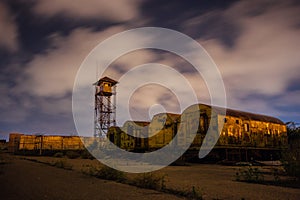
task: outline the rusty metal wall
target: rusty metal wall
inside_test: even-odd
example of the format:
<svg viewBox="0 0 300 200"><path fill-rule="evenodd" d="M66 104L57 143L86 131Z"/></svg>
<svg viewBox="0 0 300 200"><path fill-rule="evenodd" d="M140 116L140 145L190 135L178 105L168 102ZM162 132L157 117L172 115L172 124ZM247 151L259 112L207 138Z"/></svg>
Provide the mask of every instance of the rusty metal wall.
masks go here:
<svg viewBox="0 0 300 200"><path fill-rule="evenodd" d="M169 113L163 113L155 115L151 122L137 122L129 121L125 122L122 128L116 127L111 127L108 132L107 136L116 146L129 151L136 151L143 150L145 151L158 149L168 144L174 137L178 129L180 134L175 142L179 145L185 144L192 130L198 130L193 142L190 148L200 148L209 125L218 133L209 138L209 141L214 142L217 140L216 147L226 148L231 147L271 148L286 148L288 143L286 126L280 120L271 117L251 114L253 116L247 118L248 113L242 112L240 116L238 111L231 110L226 116L218 113L213 113L210 106L199 104L200 112L199 122L194 120L192 111L183 113L183 117L181 115ZM90 146L94 144L96 139L92 137L88 138L81 138L77 136L55 136L27 135L16 133L10 134L8 148L10 152L14 152L22 150L36 150L40 149L47 150L84 150L83 140L86 146ZM140 138L140 136L152 136L147 138ZM126 132L134 134L134 136L127 135ZM220 126L224 121L224 127ZM220 134L219 139L216 137Z"/></svg>
<svg viewBox="0 0 300 200"><path fill-rule="evenodd" d="M154 116L149 126L148 133L150 137L148 139L148 147L150 150L153 149L157 149L162 147L168 144L172 140L175 135L177 131L177 123L180 116L181 115L169 113L161 113Z"/></svg>
<svg viewBox="0 0 300 200"><path fill-rule="evenodd" d="M14 134L10 134L9 143L9 151L12 152L23 151L44 150L82 150L84 149L84 145L81 138L77 136L54 136L34 135Z"/></svg>

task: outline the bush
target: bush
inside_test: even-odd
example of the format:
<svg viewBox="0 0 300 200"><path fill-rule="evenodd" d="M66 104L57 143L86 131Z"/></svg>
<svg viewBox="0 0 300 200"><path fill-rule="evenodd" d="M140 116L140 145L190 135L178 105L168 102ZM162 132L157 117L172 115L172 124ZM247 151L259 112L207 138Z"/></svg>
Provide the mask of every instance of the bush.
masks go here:
<svg viewBox="0 0 300 200"><path fill-rule="evenodd" d="M300 178L300 161L294 160L290 159L292 160L290 160L286 162L284 162L284 166L286 173L290 176L292 176L298 179Z"/></svg>
<svg viewBox="0 0 300 200"><path fill-rule="evenodd" d="M57 161L54 163L52 165L59 168L70 170L72 170L73 166L65 161L66 160L61 160Z"/></svg>
<svg viewBox="0 0 300 200"><path fill-rule="evenodd" d="M180 196L185 197L188 199L197 200L201 200L203 199L201 190L198 187L192 186L191 190L189 189L180 190L168 189L167 190L168 193Z"/></svg>
<svg viewBox="0 0 300 200"><path fill-rule="evenodd" d="M274 181L279 182L280 180L280 175L279 177L280 173L281 172L277 169L279 168L272 168L272 172L274 179Z"/></svg>
<svg viewBox="0 0 300 200"><path fill-rule="evenodd" d="M155 175L152 173L145 173L136 177L133 181L133 185L135 185L139 187L151 189L160 190L164 190L166 187L165 182L166 184L165 177L167 176L163 175Z"/></svg>
<svg viewBox="0 0 300 200"><path fill-rule="evenodd" d="M262 174L261 173L258 168L248 167L246 167L242 169L240 168L236 174L236 180L238 181L255 182L260 182L264 180L264 178Z"/></svg>
<svg viewBox="0 0 300 200"><path fill-rule="evenodd" d="M121 171L116 170L112 168L105 166L104 166L100 168L94 167L95 166L90 166L88 170L89 171L83 172L86 174L99 178L107 180L113 180L119 182L124 182L126 179L125 174Z"/></svg>
<svg viewBox="0 0 300 200"><path fill-rule="evenodd" d="M295 177L297 179L299 179L300 177L300 162L299 157L300 153L300 149L296 148L290 148L289 150L283 153L283 157L282 162L285 170L287 174L287 175Z"/></svg>
<svg viewBox="0 0 300 200"><path fill-rule="evenodd" d="M192 199L200 200L204 199L202 197L202 195L201 191L197 188L193 186L192 189L191 195L189 196L188 197Z"/></svg>
<svg viewBox="0 0 300 200"><path fill-rule="evenodd" d="M74 151L68 151L67 150L66 155L69 159L73 159L81 157L80 156L80 154L78 152Z"/></svg>
<svg viewBox="0 0 300 200"><path fill-rule="evenodd" d="M287 132L289 144L289 149L285 152L283 154L283 159L284 167L286 171L289 176L292 176L299 180L300 176L300 126L297 126L297 124L293 122L288 122L287 125L288 125Z"/></svg>

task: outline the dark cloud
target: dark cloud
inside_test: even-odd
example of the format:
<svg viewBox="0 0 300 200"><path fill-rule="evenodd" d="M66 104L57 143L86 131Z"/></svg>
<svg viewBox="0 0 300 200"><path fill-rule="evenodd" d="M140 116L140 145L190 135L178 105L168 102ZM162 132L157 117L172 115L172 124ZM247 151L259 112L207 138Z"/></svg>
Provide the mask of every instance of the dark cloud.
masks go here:
<svg viewBox="0 0 300 200"><path fill-rule="evenodd" d="M164 0L147 0L141 7L141 12L144 17L149 19L152 24L159 26L172 28L177 29L179 28L181 23L187 19L204 14L213 10L218 9L224 9L231 5L235 1L224 1L218 0L208 1L210 0L200 1L194 0L187 2L183 2L179 0L172 1Z"/></svg>
<svg viewBox="0 0 300 200"><path fill-rule="evenodd" d="M15 17L11 10L9 8L4 2L0 2L0 31L1 29L0 38L0 51L2 48L2 51L5 50L9 52L14 53L18 50L19 46L18 35L18 28L15 21Z"/></svg>
<svg viewBox="0 0 300 200"><path fill-rule="evenodd" d="M288 85L287 87L287 91L299 91L300 89L300 80L299 78L295 78L295 79L290 80ZM300 77L300 71L294 71L294 73L299 74L296 76ZM300 70L300 67L299 68Z"/></svg>
<svg viewBox="0 0 300 200"><path fill-rule="evenodd" d="M129 3L124 7L112 0L106 5L110 13L96 12L97 7L93 8L85 1L81 1L77 6L69 6L70 0L40 1L27 1L23 0L13 1L6 1L0 2L0 25L5 24L5 37L0 37L0 96L0 130L6 133L12 131L27 132L64 133L69 134L75 132L71 109L71 93L77 69L88 53L100 42L114 34L128 29L143 26L156 26L174 29L182 32L196 39L204 46L218 66L223 76L227 92L229 107L255 112L277 116L285 121L290 120L300 121L299 65L299 42L300 8L299 1L224 1L218 0L208 1L183 1L151 0ZM136 52L125 56L115 61L109 73L113 77L119 77L134 66L150 62L156 62L173 67L188 78L203 101L209 102L209 96L205 84L199 75L195 75L195 70L184 60L168 52L148 50ZM150 107L151 103L161 103L167 107L176 103L173 95L161 89L149 90L150 94L137 92L135 102L137 107L150 119L148 111L143 105ZM167 75L154 72L151 74L139 74L140 78L146 78L151 75L168 79ZM185 88L180 88L180 84L174 81L173 85L177 86L184 97ZM128 43L137 42L139 38L132 38ZM99 1L95 1L97 6L105 6ZM148 99L139 95L149 95ZM78 7L82 8L78 14Z"/></svg>
<svg viewBox="0 0 300 200"><path fill-rule="evenodd" d="M205 39L218 38L223 42L229 46L233 45L234 39L238 36L239 32L239 28L235 26L230 19L224 18L221 12L231 6L236 1L221 1L217 0L209 1L193 1L195 0L183 3L182 1L148 1L143 4L142 8L143 12L142 12L145 17L150 19L151 24L158 26L165 27L177 30L189 35L194 38L201 38Z"/></svg>

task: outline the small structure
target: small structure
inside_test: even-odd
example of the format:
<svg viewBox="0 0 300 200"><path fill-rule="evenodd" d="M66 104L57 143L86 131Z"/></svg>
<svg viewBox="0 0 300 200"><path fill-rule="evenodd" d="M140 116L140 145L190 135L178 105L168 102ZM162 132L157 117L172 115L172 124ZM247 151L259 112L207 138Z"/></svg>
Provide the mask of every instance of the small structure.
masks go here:
<svg viewBox="0 0 300 200"><path fill-rule="evenodd" d="M123 125L123 127L119 127L111 126L107 134L107 138L113 143L120 148L124 150L131 151L140 152L144 152L148 150L148 126L151 122L139 121L126 121Z"/></svg>
<svg viewBox="0 0 300 200"><path fill-rule="evenodd" d="M95 86L95 99L94 132L94 136L97 137L106 137L106 135L108 131L111 126L116 126L116 85L118 82L108 77L103 77L94 84Z"/></svg>
<svg viewBox="0 0 300 200"><path fill-rule="evenodd" d="M141 121L126 121L123 125L122 130L126 132L128 134L134 136L135 151L145 151L145 149L148 149L148 127L150 123L151 122Z"/></svg>
<svg viewBox="0 0 300 200"><path fill-rule="evenodd" d="M158 149L169 144L177 133L177 129L178 123L180 119L181 114L169 113L161 113L154 115L148 129L148 146L149 150L153 150Z"/></svg>
<svg viewBox="0 0 300 200"><path fill-rule="evenodd" d="M22 136L25 134L17 133L10 133L9 137L8 148L8 152L13 153L18 151L19 150L19 146L21 137Z"/></svg>

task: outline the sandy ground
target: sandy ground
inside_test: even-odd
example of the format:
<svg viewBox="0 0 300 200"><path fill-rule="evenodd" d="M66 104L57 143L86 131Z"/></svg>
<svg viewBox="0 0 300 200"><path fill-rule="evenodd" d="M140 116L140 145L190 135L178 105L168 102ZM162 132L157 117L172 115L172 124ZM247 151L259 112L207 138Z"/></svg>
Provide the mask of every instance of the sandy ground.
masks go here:
<svg viewBox="0 0 300 200"><path fill-rule="evenodd" d="M239 200L244 199L264 200L285 199L295 199L295 200L300 198L300 189L289 188L283 187L266 185L240 182L235 181L235 172L237 171L237 167L232 167L216 165L193 165L195 166L183 167L168 167L162 170L164 172L168 174L169 180L168 186L174 188L178 188L196 186L200 188L203 192L204 199L235 199Z"/></svg>
<svg viewBox="0 0 300 200"><path fill-rule="evenodd" d="M12 165L2 165L7 168L4 174L0 175L0 178L6 177L5 182L9 183L6 188L15 191L21 190L21 194L29 194L41 195L43 194L52 195L59 190L63 198L58 199L148 199L152 198L159 199L178 198L178 197L149 190L145 190L130 186L102 180L82 175L81 171L86 169L90 166L97 166L101 165L97 160L77 159L63 159L68 163L73 166L73 171L64 170L38 163L22 160L14 158ZM239 182L235 181L235 174L239 167L212 165L202 165L182 166L170 166L154 173L165 174L167 178L166 184L167 188L182 190L191 190L192 187L198 188L203 195L203 199L246 199L262 199L266 200L281 199L300 199L300 189L249 183ZM35 159L44 162L52 163L63 158L42 157L26 157L30 159ZM32 186L26 186L24 190L22 186L29 183L36 185L38 189ZM133 178L137 174L127 174L128 178ZM272 176L265 176L265 179L272 179ZM260 169L261 171L269 169L265 167ZM54 199L47 196L42 199ZM23 178L17 178L24 176ZM76 198L77 196L82 198Z"/></svg>
<svg viewBox="0 0 300 200"><path fill-rule="evenodd" d="M5 158L5 164L1 164L0 173L0 186L1 190L0 199L7 200L41 200L45 199L54 200L82 200L86 199L91 200L105 199L109 200L128 199L155 199L159 200L166 199L181 199L175 196L151 190L141 189L136 187L103 180L84 175L80 172L61 169L43 164L15 158Z"/></svg>

